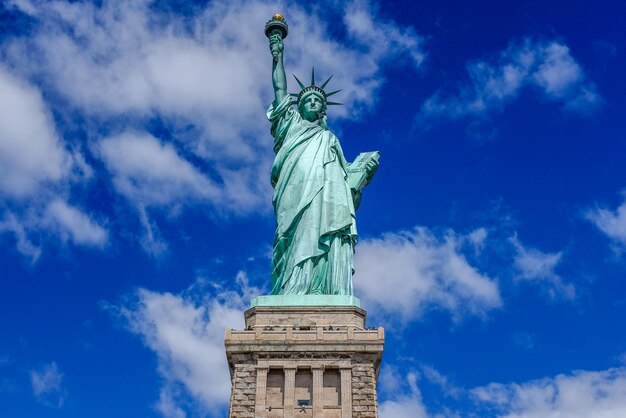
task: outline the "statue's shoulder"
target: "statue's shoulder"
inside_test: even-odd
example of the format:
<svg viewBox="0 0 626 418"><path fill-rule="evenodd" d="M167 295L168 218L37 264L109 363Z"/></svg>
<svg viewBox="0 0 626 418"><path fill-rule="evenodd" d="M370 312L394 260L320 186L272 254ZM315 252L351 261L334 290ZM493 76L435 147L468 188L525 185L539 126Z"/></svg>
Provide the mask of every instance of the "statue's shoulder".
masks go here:
<svg viewBox="0 0 626 418"><path fill-rule="evenodd" d="M295 115L300 115L295 109L290 97L288 96L278 103L274 102L270 105L267 111L267 118L271 121L286 117L291 118Z"/></svg>

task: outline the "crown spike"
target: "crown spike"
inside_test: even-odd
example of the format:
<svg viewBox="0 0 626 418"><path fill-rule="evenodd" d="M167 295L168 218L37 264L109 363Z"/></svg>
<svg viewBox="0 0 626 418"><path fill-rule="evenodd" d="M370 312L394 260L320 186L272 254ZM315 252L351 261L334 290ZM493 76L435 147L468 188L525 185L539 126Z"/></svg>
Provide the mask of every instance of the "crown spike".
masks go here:
<svg viewBox="0 0 626 418"><path fill-rule="evenodd" d="M329 97L337 93L342 91L342 89L341 89L334 91L326 94L326 97Z"/></svg>
<svg viewBox="0 0 626 418"><path fill-rule="evenodd" d="M315 86L315 74L314 67L312 67L311 80L311 86Z"/></svg>
<svg viewBox="0 0 626 418"><path fill-rule="evenodd" d="M332 75L319 87L322 89L326 88L325 87L332 78L334 76Z"/></svg>
<svg viewBox="0 0 626 418"><path fill-rule="evenodd" d="M295 79L298 83L301 89L304 89L305 87L305 86L295 75L294 73L293 75Z"/></svg>
<svg viewBox="0 0 626 418"><path fill-rule="evenodd" d="M337 105L344 105L343 103L333 102L326 102L327 107L328 106Z"/></svg>

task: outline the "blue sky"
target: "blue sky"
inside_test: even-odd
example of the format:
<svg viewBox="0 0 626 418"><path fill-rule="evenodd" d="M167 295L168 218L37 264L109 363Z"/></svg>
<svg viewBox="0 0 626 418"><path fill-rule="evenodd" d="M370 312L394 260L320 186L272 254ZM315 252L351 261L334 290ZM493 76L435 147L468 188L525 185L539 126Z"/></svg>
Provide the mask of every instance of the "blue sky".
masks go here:
<svg viewBox="0 0 626 418"><path fill-rule="evenodd" d="M329 110L329 126L339 137L348 160L363 151L381 150L381 165L359 208L355 292L368 312L368 325L386 327L386 345L379 386L380 418L501 417L622 417L626 415L626 169L625 5L620 2L511 1L333 2L299 5L294 2L70 1L14 0L0 3L0 410L3 417L226 417L230 387L223 346L224 328L240 328L251 297L268 292L270 254L274 229L269 172L273 156L265 110L272 100L271 58L262 27L275 11L282 11L291 27L284 51L287 71L306 78L313 64L320 79L335 74L330 86L344 90L336 97L346 105Z"/></svg>

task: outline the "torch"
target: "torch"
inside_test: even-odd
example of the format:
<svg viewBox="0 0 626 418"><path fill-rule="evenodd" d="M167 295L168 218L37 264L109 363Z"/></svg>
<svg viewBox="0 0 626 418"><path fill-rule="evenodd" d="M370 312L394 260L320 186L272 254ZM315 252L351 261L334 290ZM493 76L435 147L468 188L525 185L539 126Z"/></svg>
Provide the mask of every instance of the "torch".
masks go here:
<svg viewBox="0 0 626 418"><path fill-rule="evenodd" d="M267 22L265 26L265 34L269 39L274 33L278 34L281 38L281 40L286 38L288 33L288 26L285 20L283 15L281 13L277 13L272 16L272 19ZM271 52L273 57L276 58L278 51L277 47L278 46L274 45Z"/></svg>

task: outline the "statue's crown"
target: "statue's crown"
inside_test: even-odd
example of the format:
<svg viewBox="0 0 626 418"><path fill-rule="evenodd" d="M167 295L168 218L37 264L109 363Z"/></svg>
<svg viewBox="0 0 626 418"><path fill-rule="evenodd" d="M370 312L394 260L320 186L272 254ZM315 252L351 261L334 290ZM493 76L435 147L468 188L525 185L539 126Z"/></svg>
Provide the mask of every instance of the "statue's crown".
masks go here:
<svg viewBox="0 0 626 418"><path fill-rule="evenodd" d="M317 94L323 98L326 105L340 105L343 103L332 102L328 101L328 97L329 97L341 91L342 90L331 91L333 92L326 93L324 89L328 83L332 79L332 75L323 83L319 87L315 83L315 72L313 67L311 77L311 83L309 86L305 86L295 75L293 75L302 90L298 93L289 93L293 97L298 99L293 103L297 105L301 100L305 96L311 93Z"/></svg>

